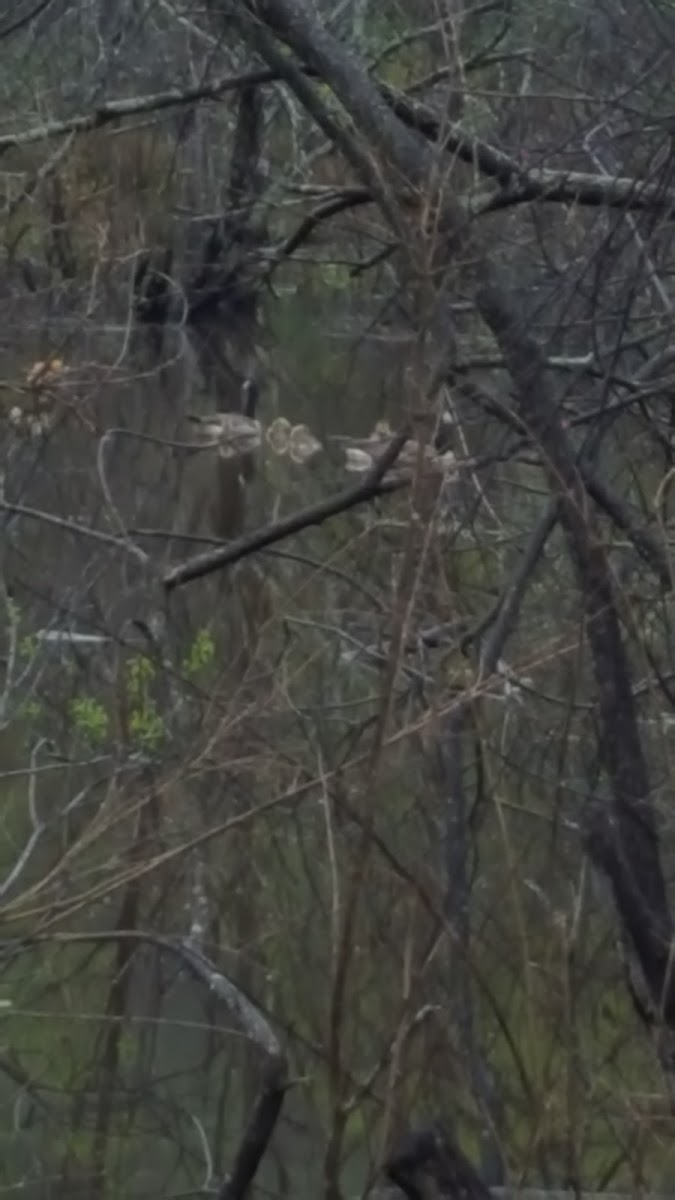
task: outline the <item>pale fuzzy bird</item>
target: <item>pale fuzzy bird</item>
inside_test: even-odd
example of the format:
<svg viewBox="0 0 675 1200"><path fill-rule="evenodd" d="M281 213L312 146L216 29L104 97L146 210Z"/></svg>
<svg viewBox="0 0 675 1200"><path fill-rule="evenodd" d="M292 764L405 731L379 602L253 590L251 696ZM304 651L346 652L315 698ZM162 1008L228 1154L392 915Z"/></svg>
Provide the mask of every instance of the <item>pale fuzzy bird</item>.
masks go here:
<svg viewBox="0 0 675 1200"><path fill-rule="evenodd" d="M291 422L286 418L282 416L275 419L269 426L266 432L266 441L273 453L279 456L282 456L287 453L291 430Z"/></svg>
<svg viewBox="0 0 675 1200"><path fill-rule="evenodd" d="M188 419L198 427L198 445L202 448L191 471L190 492L191 515L189 532L202 532L205 524L217 536L224 539L235 537L243 530L246 501L246 487L255 474L256 454L265 440L275 455L287 456L296 464L303 464L323 449L322 445L307 426L300 424L293 427L285 417L278 417L264 433L262 423L254 416L257 393L251 381L247 381L242 391L244 412L221 412L204 415L188 414Z"/></svg>
<svg viewBox="0 0 675 1200"><path fill-rule="evenodd" d="M370 469L373 464L373 459L371 454L361 448L353 446L345 447L345 469L351 473L361 473Z"/></svg>
<svg viewBox="0 0 675 1200"><path fill-rule="evenodd" d="M46 385L64 372L65 366L62 359L56 357L41 361L35 362L27 373L26 378L26 382L32 386Z"/></svg>
<svg viewBox="0 0 675 1200"><path fill-rule="evenodd" d="M322 444L305 424L299 424L292 428L289 441L289 456L294 463L303 464L323 450Z"/></svg>
<svg viewBox="0 0 675 1200"><path fill-rule="evenodd" d="M294 463L302 464L313 457L324 448L306 424L291 425L286 417L278 417L268 428L266 435L267 443L277 456L289 456Z"/></svg>
<svg viewBox="0 0 675 1200"><path fill-rule="evenodd" d="M337 439L345 444L345 469L350 472L359 473L369 470L372 466L374 461L384 452L394 435L390 425L386 420L379 420L375 425L370 435L363 439L341 437Z"/></svg>
<svg viewBox="0 0 675 1200"><path fill-rule="evenodd" d="M385 419L376 423L370 435L363 439L339 439L346 442L345 451L345 470L355 473L367 471L384 452L394 436L394 431ZM410 438L404 444L388 475L412 471L421 459L423 464L444 471L449 468L455 457L448 452L442 456L434 443L425 444L421 449L418 440Z"/></svg>

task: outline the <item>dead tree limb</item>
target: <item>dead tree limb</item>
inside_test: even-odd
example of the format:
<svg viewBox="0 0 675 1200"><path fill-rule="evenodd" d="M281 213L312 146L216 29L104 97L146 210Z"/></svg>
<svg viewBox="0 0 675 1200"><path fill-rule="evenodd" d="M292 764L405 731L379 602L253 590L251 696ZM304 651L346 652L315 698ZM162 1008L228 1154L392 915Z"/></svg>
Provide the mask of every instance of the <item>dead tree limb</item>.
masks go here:
<svg viewBox="0 0 675 1200"><path fill-rule="evenodd" d="M115 929L68 934L44 934L3 943L2 950L4 960L12 960L27 947L56 941L62 944L107 942L132 948L133 943L150 945L177 959L193 978L215 995L237 1021L244 1034L262 1051L266 1059L260 1093L234 1156L233 1167L216 1194L220 1200L244 1200L249 1190L274 1130L289 1085L287 1057L271 1025L257 1005L208 958L190 939L153 934L140 929ZM125 949L125 962L130 957Z"/></svg>
<svg viewBox="0 0 675 1200"><path fill-rule="evenodd" d="M264 1072L261 1090L236 1154L232 1170L223 1183L218 1193L219 1200L244 1200L265 1153L282 1107L287 1087L285 1064L279 1060L271 1060Z"/></svg>
<svg viewBox="0 0 675 1200"><path fill-rule="evenodd" d="M256 1005L206 958L201 951L184 941L158 939L158 944L163 944L185 962L191 972L224 1002L230 1011L234 1012L245 1033L263 1050L267 1058L260 1091L236 1152L232 1169L217 1192L219 1200L244 1200L265 1153L281 1110L288 1085L288 1068L286 1058L274 1031Z"/></svg>
<svg viewBox="0 0 675 1200"><path fill-rule="evenodd" d="M163 582L167 591L235 563L243 558L305 529L322 523L329 518L366 502L381 494L406 486L407 479L384 480L384 474L394 463L409 435L409 431L404 429L392 439L388 447L360 482L325 499L241 537L224 546L190 558L166 574Z"/></svg>

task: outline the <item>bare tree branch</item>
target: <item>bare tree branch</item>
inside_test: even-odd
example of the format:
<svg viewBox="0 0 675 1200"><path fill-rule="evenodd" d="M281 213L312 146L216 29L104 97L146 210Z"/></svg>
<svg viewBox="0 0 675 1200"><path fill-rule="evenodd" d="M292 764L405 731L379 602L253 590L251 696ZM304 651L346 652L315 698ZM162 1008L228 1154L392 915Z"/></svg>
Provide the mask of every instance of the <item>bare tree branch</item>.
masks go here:
<svg viewBox="0 0 675 1200"><path fill-rule="evenodd" d="M621 208L630 211L647 211L670 216L675 208L675 191L635 178L556 170L552 168L525 168L513 158L485 141L466 133L460 125L440 116L431 108L387 84L376 83L381 101L401 123L468 163L477 165L484 175L500 182L502 191L477 202L476 209L484 212L535 200L560 203L574 202L583 206ZM217 99L229 92L284 80L294 71L308 79L321 71L312 60L310 47L304 46L309 58L299 66L275 57L273 65L264 69L219 77L213 82L186 89L173 89L130 98L103 102L90 112L55 121L48 121L25 130L0 136L0 155L12 148L33 144L72 133L84 133L133 116L151 113L202 101ZM331 119L331 128L325 130L330 137L341 141L348 134ZM255 37L260 38L265 31L259 26ZM248 26L249 38L254 34L253 23ZM313 101L320 102L316 92Z"/></svg>
<svg viewBox="0 0 675 1200"><path fill-rule="evenodd" d="M37 2L31 10L17 18L13 23L0 29L0 40L4 40L28 25L38 16L47 9L53 0L37 0Z"/></svg>
<svg viewBox="0 0 675 1200"><path fill-rule="evenodd" d="M379 495L406 486L407 480L384 480L385 473L395 462L409 435L409 431L405 427L392 440L389 446L359 483L317 503L241 537L222 547L194 557L174 568L164 576L164 586L169 592L176 587L234 563L245 557L304 529L321 523L331 517L368 501Z"/></svg>
<svg viewBox="0 0 675 1200"><path fill-rule="evenodd" d="M438 211L436 273L456 265L456 250L461 240L464 253L470 247L477 310L503 355L514 384L516 412L533 443L540 448L552 495L559 499L563 528L583 599L587 633L596 682L604 759L612 793L612 809L595 821L591 849L612 882L617 909L637 957L656 1007L675 1029L675 987L671 981L670 958L673 927L661 861L647 765L639 731L628 663L613 595L611 576L572 445L562 421L553 382L539 345L516 318L510 296L501 286L491 262L486 260L461 204L439 184L434 195L434 157L424 144L401 124L349 50L335 39L312 12L291 0L247 0L234 8L229 0L211 0L211 10L237 20L244 34L251 34L247 22L261 22L328 83L384 170L408 196L423 195L426 211ZM633 196L637 186L633 180L623 188L626 201Z"/></svg>
<svg viewBox="0 0 675 1200"><path fill-rule="evenodd" d="M246 1036L264 1052L267 1062L263 1072L262 1088L234 1157L234 1166L217 1193L219 1200L244 1200L267 1148L289 1086L287 1059L275 1032L259 1008L199 950L186 939L166 937L135 929L120 929L68 934L44 934L5 944L5 952L12 957L28 946L51 941L63 944L111 942L117 946L127 944L126 960L130 959L132 943L151 945L177 958L192 975L222 1002L237 1019Z"/></svg>
<svg viewBox="0 0 675 1200"><path fill-rule="evenodd" d="M477 166L484 175L501 183L503 191L474 202L475 212L486 212L534 200L563 203L573 202L583 206L619 208L631 211L644 210L672 215L675 205L675 190L664 188L661 184L646 183L635 178L542 168L527 168L505 153L483 140L469 135L457 124L437 115L434 110L388 85L380 84L380 90L396 115L409 127L469 164Z"/></svg>
<svg viewBox="0 0 675 1200"><path fill-rule="evenodd" d="M14 133L0 135L0 154L14 148L37 143L71 133L85 133L129 117L155 112L204 100L217 99L227 93L274 80L275 74L268 69L223 76L210 83L184 89L177 88L137 97L103 102L90 112L59 120L49 121Z"/></svg>
<svg viewBox="0 0 675 1200"><path fill-rule="evenodd" d="M219 1200L243 1200L256 1174L268 1145L282 1107L287 1087L285 1064L283 1060L273 1059L263 1072L263 1084L247 1126L236 1153L232 1170L223 1183L218 1193Z"/></svg>
<svg viewBox="0 0 675 1200"><path fill-rule="evenodd" d="M124 551L145 564L148 560L144 552L123 537L118 537L68 519L23 505L11 503L0 498L0 511L45 523L81 537L88 538Z"/></svg>
<svg viewBox="0 0 675 1200"><path fill-rule="evenodd" d="M345 188L338 194L324 201L307 214L292 233L269 256L265 277L270 277L279 265L307 241L322 222L344 211L372 202L373 196L367 188Z"/></svg>

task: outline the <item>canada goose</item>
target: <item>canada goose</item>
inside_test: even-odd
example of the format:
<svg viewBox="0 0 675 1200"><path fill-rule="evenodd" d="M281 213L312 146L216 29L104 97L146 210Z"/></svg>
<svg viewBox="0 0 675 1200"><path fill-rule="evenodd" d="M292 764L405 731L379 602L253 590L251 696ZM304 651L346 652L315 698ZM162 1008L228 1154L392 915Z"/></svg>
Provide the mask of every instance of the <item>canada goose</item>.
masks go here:
<svg viewBox="0 0 675 1200"><path fill-rule="evenodd" d="M386 419L376 423L370 435L362 439L339 437L344 446L345 460L345 469L350 472L361 473L371 468L375 460L382 455L390 443L394 433ZM438 434L432 442L425 444L422 448L422 461L424 466L442 474L451 468L455 461L453 453L445 448ZM415 469L419 460L420 442L414 438L409 438L404 444L394 464L386 474L391 477L409 473Z"/></svg>
<svg viewBox="0 0 675 1200"><path fill-rule="evenodd" d="M200 426L200 437L205 447L213 443L213 448L217 449L219 457L226 459L238 459L248 455L253 455L261 445L262 433L260 422L239 413L229 412L218 412L206 415L188 414L188 420Z"/></svg>
<svg viewBox="0 0 675 1200"><path fill-rule="evenodd" d="M246 380L242 388L242 412L218 412L206 415L188 414L188 420L199 427L198 439L203 451L196 456L196 477L195 498L192 506L193 516L200 525L205 514L212 534L224 539L235 537L242 531L245 514L245 490L255 473L255 458L262 441L262 427L254 415L257 404L257 388L253 380ZM207 464L202 458L210 451Z"/></svg>

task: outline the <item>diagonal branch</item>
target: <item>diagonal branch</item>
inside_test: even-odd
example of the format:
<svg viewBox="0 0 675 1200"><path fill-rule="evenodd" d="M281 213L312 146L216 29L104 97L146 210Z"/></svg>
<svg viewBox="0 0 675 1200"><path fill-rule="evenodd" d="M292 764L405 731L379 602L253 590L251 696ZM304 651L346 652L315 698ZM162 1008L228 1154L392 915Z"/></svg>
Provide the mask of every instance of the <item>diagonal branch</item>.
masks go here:
<svg viewBox="0 0 675 1200"><path fill-rule="evenodd" d="M675 191L665 188L659 183L645 183L637 178L558 170L550 168L525 168L513 158L482 139L468 135L459 124L440 116L431 108L389 85L379 84L379 90L393 111L405 125L470 165L478 167L482 174L499 182L503 190L480 201L476 207L481 213L533 200L562 203L574 203L585 206L618 208L635 211L646 210L671 216L675 210Z"/></svg>
<svg viewBox="0 0 675 1200"><path fill-rule="evenodd" d="M195 556L171 570L164 578L164 585L167 591L230 565L253 553L307 528L323 523L326 519L355 507L385 493L406 486L406 479L385 480L384 476L394 463L409 436L409 430L405 427L392 440L387 448L359 483L325 499L214 550Z"/></svg>

